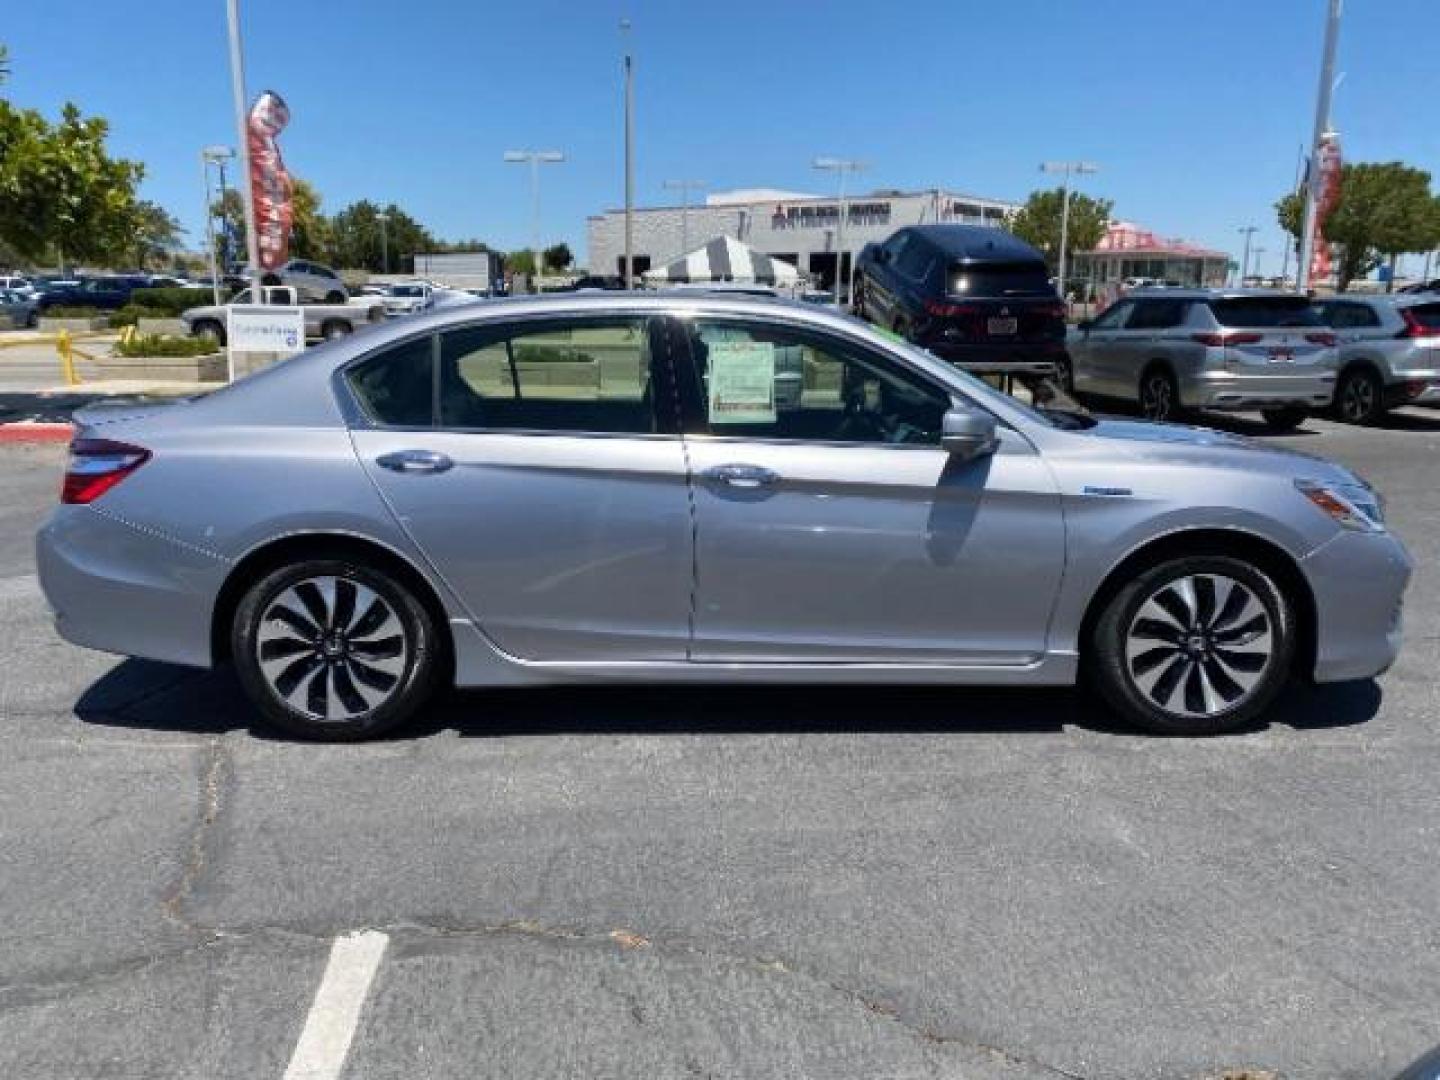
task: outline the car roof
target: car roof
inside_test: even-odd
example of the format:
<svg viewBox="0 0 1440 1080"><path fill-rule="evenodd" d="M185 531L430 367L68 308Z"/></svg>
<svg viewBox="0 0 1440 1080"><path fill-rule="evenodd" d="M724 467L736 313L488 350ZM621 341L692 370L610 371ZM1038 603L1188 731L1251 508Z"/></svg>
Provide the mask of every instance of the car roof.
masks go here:
<svg viewBox="0 0 1440 1080"><path fill-rule="evenodd" d="M1266 298L1305 299L1305 295L1294 291L1274 289L1233 288L1166 287L1156 288L1144 287L1135 289L1125 294L1121 299L1200 300L1226 300Z"/></svg>
<svg viewBox="0 0 1440 1080"><path fill-rule="evenodd" d="M1397 308L1440 303L1440 294L1433 292L1412 293L1379 294L1365 293L1343 293L1315 298L1316 302L1339 301L1386 305Z"/></svg>
<svg viewBox="0 0 1440 1080"><path fill-rule="evenodd" d="M1041 254L1034 248L1010 233L998 228L950 223L937 223L910 227L911 232L923 238L950 257L978 262L991 261L1043 261Z"/></svg>

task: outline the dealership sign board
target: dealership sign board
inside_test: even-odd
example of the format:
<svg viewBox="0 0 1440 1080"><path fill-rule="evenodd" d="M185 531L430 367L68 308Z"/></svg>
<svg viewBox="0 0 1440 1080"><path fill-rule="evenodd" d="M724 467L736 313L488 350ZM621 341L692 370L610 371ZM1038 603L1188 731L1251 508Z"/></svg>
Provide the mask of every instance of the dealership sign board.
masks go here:
<svg viewBox="0 0 1440 1080"><path fill-rule="evenodd" d="M245 305L229 305L227 309L227 341L231 382L235 379L234 354L238 352L267 353L278 359L300 352L305 348L304 311L298 306Z"/></svg>

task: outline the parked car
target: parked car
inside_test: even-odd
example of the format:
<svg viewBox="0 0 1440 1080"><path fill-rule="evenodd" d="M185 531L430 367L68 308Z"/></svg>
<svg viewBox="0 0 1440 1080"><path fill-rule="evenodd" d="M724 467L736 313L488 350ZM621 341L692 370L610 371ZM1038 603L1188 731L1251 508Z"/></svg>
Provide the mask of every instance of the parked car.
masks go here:
<svg viewBox="0 0 1440 1080"><path fill-rule="evenodd" d="M32 282L27 277L16 275L0 275L0 290L18 293L24 296L33 297L37 294L37 290Z"/></svg>
<svg viewBox="0 0 1440 1080"><path fill-rule="evenodd" d="M1396 291L1406 294L1421 293L1440 293L1440 278L1435 278L1425 281L1418 282L1402 287Z"/></svg>
<svg viewBox="0 0 1440 1080"><path fill-rule="evenodd" d="M424 283L401 283L389 285L383 298L385 314L392 318L425 310L433 305L434 299L432 287Z"/></svg>
<svg viewBox="0 0 1440 1080"><path fill-rule="evenodd" d="M1136 403L1151 420L1175 420L1190 410L1259 411L1272 430L1293 430L1314 410L1327 407L1334 397L1337 373L1335 334L1326 328L1306 297L1296 293L1169 288L1162 290L1140 290L1121 299L1096 318L1082 323L1068 345L1070 365L1061 378L1076 395Z"/></svg>
<svg viewBox="0 0 1440 1080"><path fill-rule="evenodd" d="M53 282L44 287L39 296L41 314L53 307L87 307L103 310L115 310L128 304L135 289L150 287L149 277L144 275L103 275L79 279L71 283Z"/></svg>
<svg viewBox="0 0 1440 1080"><path fill-rule="evenodd" d="M263 719L302 736L347 740L379 734L414 716L442 685L491 686L615 680L1063 685L1085 674L1124 718L1154 731L1214 734L1259 719L1293 674L1323 682L1375 677L1396 659L1410 558L1386 527L1377 493L1345 467L1216 432L1032 409L924 351L821 307L733 297L657 294L569 294L444 308L315 349L216 393L182 403L80 410L60 504L37 538L38 574L61 635L78 645L184 665L230 664ZM783 347L803 355L799 401L777 409L771 359Z"/></svg>
<svg viewBox="0 0 1440 1080"><path fill-rule="evenodd" d="M937 224L900 229L882 244L866 244L857 261L852 291L853 312L916 343L972 373L1033 376L1051 376L1065 351L1065 309L1049 280L1043 256L1033 248L999 229L955 224Z"/></svg>
<svg viewBox="0 0 1440 1080"><path fill-rule="evenodd" d="M1337 417L1352 423L1373 424L1390 409L1404 404L1440 405L1440 295L1425 293L1385 295L1344 294L1318 299L1314 305L1322 321L1336 332L1339 349L1339 371L1334 406Z"/></svg>
<svg viewBox="0 0 1440 1080"><path fill-rule="evenodd" d="M0 289L0 317L4 317L11 328L33 328L38 324L39 314L39 302L37 297L8 289Z"/></svg>
<svg viewBox="0 0 1440 1080"><path fill-rule="evenodd" d="M304 312L305 330L307 340L334 339L346 336L367 325L383 322L385 315L384 301L380 298L364 297L336 304L299 303ZM186 310L180 316L191 336L209 336L222 345L226 343L228 320L226 305L202 305ZM261 287L265 304L295 305L299 302L294 289L287 286ZM232 298L230 304L245 305L251 303L251 290L243 289Z"/></svg>
<svg viewBox="0 0 1440 1080"><path fill-rule="evenodd" d="M296 289L303 302L322 302L330 304L344 303L349 294L338 272L320 264L303 260L290 260L278 269L264 273L260 279L263 286L286 286Z"/></svg>

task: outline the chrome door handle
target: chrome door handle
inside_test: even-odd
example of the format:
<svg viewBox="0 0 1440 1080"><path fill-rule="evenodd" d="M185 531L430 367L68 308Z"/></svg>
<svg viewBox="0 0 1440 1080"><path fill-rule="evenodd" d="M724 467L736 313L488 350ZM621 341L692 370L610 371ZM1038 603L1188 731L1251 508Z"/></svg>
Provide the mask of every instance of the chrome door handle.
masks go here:
<svg viewBox="0 0 1440 1080"><path fill-rule="evenodd" d="M700 475L705 481L737 488L754 489L773 485L780 479L779 475L771 470L760 466L743 464L723 464L704 470Z"/></svg>
<svg viewBox="0 0 1440 1080"><path fill-rule="evenodd" d="M385 454L375 459L378 465L389 470L401 473L423 474L444 472L453 466L453 461L445 454L433 451L414 449L406 449Z"/></svg>

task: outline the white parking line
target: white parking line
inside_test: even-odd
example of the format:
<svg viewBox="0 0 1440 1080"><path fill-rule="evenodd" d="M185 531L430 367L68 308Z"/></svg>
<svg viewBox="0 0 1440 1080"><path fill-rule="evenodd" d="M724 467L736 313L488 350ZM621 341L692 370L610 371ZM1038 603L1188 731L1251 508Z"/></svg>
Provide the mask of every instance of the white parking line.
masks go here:
<svg viewBox="0 0 1440 1080"><path fill-rule="evenodd" d="M284 1076L284 1080L336 1080L345 1062L369 988L378 970L388 942L388 935L377 931L361 931L335 938L322 979Z"/></svg>

